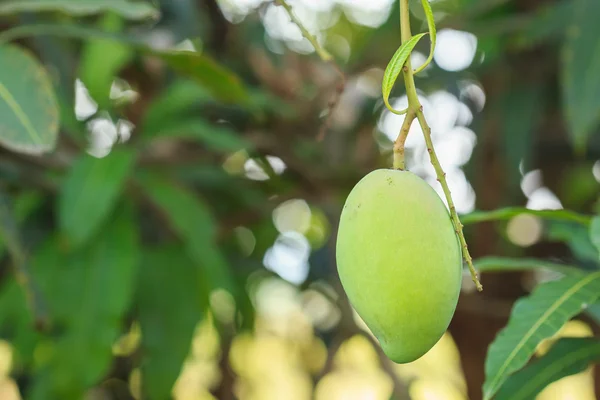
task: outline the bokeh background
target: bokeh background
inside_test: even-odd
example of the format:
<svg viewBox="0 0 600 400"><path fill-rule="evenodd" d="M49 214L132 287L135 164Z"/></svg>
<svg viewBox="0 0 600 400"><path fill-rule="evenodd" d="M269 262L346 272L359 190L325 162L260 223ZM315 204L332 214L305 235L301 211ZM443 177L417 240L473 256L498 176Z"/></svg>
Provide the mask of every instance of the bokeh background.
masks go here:
<svg viewBox="0 0 600 400"><path fill-rule="evenodd" d="M425 357L408 365L396 365L387 360L345 297L336 273L335 244L337 224L344 200L356 181L373 169L391 166L391 147L403 119L386 111L381 98L382 73L399 44L398 3L392 0L288 0L297 16L334 58L344 80L332 64L321 61L283 8L264 0L165 0L155 3L161 14L159 20L119 23L116 30L156 49L174 49L205 54L230 72L225 77L198 69L170 69L163 60L108 45L92 51L93 39L75 40L43 35L20 40L50 69L65 119L56 151L44 156L27 156L0 149L0 177L3 189L10 193L23 231L22 237L34 260L51 239L56 247L63 246L55 210L79 154L109 160L114 149L138 148L136 168L145 183L159 176L167 183L148 196L135 177L128 181L119 197L134 211L144 254L131 289L131 303L113 332L112 357L86 390L86 399L141 399L145 383L171 394L173 399L332 400L438 400L480 399L487 347L507 321L514 301L549 276L542 272L485 273L481 279L486 291L476 294L468 273L450 330ZM517 205L535 210L568 209L583 213L597 212L600 189L600 137L597 126L574 135L564 98L568 54L578 0L431 0L438 25L438 40L433 63L415 80L459 215ZM16 400L44 392L44 368L64 351L81 352L84 364L88 349L71 337L65 346L59 345L60 329L44 339L30 329L31 318L12 276L9 256L3 256L0 273L0 400ZM566 223L547 223L532 215L520 215L505 221L467 225L465 233L475 261L491 256L540 258L597 269L597 255L584 230ZM549 386L538 399L595 399L598 381L592 369ZM418 125L414 123L407 140L407 166L441 194ZM226 262L206 262L200 285L190 284L182 242L202 251L217 249ZM600 65L599 29L585 37L589 57L579 61L580 82L593 88ZM97 17L76 18L53 15L27 15L3 22L3 29L31 22L57 21L107 29ZM50 270L37 274L44 297L59 297L69 311L80 299L50 282L66 277ZM120 285L92 275L83 293L95 290L95 302L109 302ZM599 328L594 320L584 316L565 325L560 335L589 337ZM194 201L168 199L169 189L175 187L204 202L199 218ZM411 3L413 33L427 29L418 0ZM102 100L94 96L94 75L110 80L110 95ZM414 66L426 60L430 44L423 39L412 56ZM407 104L401 83L391 92L396 110ZM585 112L593 121L600 108L592 95ZM221 278L234 282L236 291L225 290L217 284ZM103 323L90 316L84 323L92 331ZM242 88L250 101L243 101L230 87ZM214 229L214 243L206 238L205 223ZM164 369L143 371L152 360ZM152 284L143 271L154 268ZM94 207L93 198L85 198L85 207ZM319 133L326 123L326 135L319 141ZM147 362L145 350L157 357Z"/></svg>

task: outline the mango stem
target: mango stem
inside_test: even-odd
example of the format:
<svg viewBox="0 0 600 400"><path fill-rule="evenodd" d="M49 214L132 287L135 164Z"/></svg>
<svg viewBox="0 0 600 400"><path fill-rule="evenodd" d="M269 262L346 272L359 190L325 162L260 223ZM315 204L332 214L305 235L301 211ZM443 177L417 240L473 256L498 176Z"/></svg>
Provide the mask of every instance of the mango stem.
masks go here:
<svg viewBox="0 0 600 400"><path fill-rule="evenodd" d="M414 72L411 66L410 56L403 68L403 73L408 101L408 110L398 138L395 143L394 148L394 168L404 169L404 145L411 124L416 117L422 130L431 162L436 172L437 179L442 187L449 208L451 220L453 224L455 231L459 238L463 257L467 264L470 271L471 277L478 291L482 292L483 288L479 280L470 255L463 231L463 225L460 220L456 210L446 178L446 174L443 169L436 154L431 137L431 130L427 122L423 112L423 108L418 97L414 80ZM404 43L412 37L410 25L409 0L400 0L400 15L401 35L402 43ZM412 118L408 117L412 114Z"/></svg>

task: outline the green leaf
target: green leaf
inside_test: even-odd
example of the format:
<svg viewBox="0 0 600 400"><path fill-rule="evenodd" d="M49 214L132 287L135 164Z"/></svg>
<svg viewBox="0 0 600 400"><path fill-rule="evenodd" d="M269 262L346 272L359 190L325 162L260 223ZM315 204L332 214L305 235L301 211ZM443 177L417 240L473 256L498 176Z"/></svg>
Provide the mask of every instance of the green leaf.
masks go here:
<svg viewBox="0 0 600 400"><path fill-rule="evenodd" d="M172 121L178 121L182 114L195 106L200 106L205 104L214 102L216 100L207 89L195 82L190 80L180 80L170 85L166 90L156 97L148 107L143 117L141 128L144 136L152 135L166 126Z"/></svg>
<svg viewBox="0 0 600 400"><path fill-rule="evenodd" d="M211 124L200 118L196 118L192 120L188 120L165 127L161 130L144 138L148 140L153 140L159 138L186 139L191 139L196 140L207 146L211 150L229 153L244 149L248 149L251 145L243 139L235 130L231 129L224 125L219 125Z"/></svg>
<svg viewBox="0 0 600 400"><path fill-rule="evenodd" d="M205 87L209 88L216 97L228 102L236 102L245 103L249 100L248 95L239 77L235 75L208 56L193 52L185 51L174 51L166 52L154 51L153 53L167 63L173 70L194 80Z"/></svg>
<svg viewBox="0 0 600 400"><path fill-rule="evenodd" d="M391 111L394 110L389 103L389 97L392 89L404 65L408 59L412 51L420 39L428 33L422 33L412 37L411 39L401 45L395 53L386 68L382 83L382 90L383 98L387 108Z"/></svg>
<svg viewBox="0 0 600 400"><path fill-rule="evenodd" d="M428 25L431 43L430 48L430 53L427 59L422 66L421 66L413 72L416 74L426 68L431 62L433 60L436 43L436 32L435 21L432 9L429 0L421 0L421 1L425 14Z"/></svg>
<svg viewBox="0 0 600 400"><path fill-rule="evenodd" d="M548 385L564 377L576 374L585 371L592 362L600 361L600 342L595 338L564 338L557 341L546 354L509 378L496 395L495 400L528 400L533 399Z"/></svg>
<svg viewBox="0 0 600 400"><path fill-rule="evenodd" d="M160 15L158 11L148 3L142 2L133 2L125 0L10 0L0 3L0 15L10 15L25 12L59 12L78 17L110 12L115 13L126 19L134 20L157 19Z"/></svg>
<svg viewBox="0 0 600 400"><path fill-rule="evenodd" d="M600 253L600 216L598 216L593 218L590 227L590 239L592 243Z"/></svg>
<svg viewBox="0 0 600 400"><path fill-rule="evenodd" d="M105 109L109 108L111 104L110 97L110 92L113 81L123 66L129 63L133 56L131 48L123 44L116 41L103 39L95 39L88 42L84 47L79 68L79 74L80 78L87 88L92 98L98 103L99 107ZM114 14L107 14L100 22L101 28L108 32L117 32L121 30L123 26L123 20Z"/></svg>
<svg viewBox="0 0 600 400"><path fill-rule="evenodd" d="M523 24L523 31L518 34L515 40L517 47L530 47L538 44L543 41L559 38L565 31L574 9L574 2L571 0L562 0L537 7L528 21Z"/></svg>
<svg viewBox="0 0 600 400"><path fill-rule="evenodd" d="M15 350L13 365L18 366L32 361L36 345L38 342L40 334L33 328L35 321L30 309L27 306L27 301L26 296L14 277L7 277L0 288L0 328L2 332L2 338L9 341Z"/></svg>
<svg viewBox="0 0 600 400"><path fill-rule="evenodd" d="M150 174L139 175L139 180L152 202L158 206L164 212L172 227L185 243L188 254L202 270L203 274L214 288L223 288L227 290L233 290L233 284L228 265L216 242L217 228L216 222L208 206L200 198L181 186L177 186L170 181Z"/></svg>
<svg viewBox="0 0 600 400"><path fill-rule="evenodd" d="M119 208L95 240L85 247L73 253L64 253L56 237L52 237L37 253L34 262L34 270L57 323L63 333L55 339L50 357L42 366L31 399L62 398L81 398L84 391L94 384L106 373L112 358L112 346L121 331L123 318L131 303L139 261L139 241L137 225L131 206L125 204Z"/></svg>
<svg viewBox="0 0 600 400"><path fill-rule="evenodd" d="M219 64L207 55L196 52L187 51L159 50L151 48L141 40L128 36L114 34L82 26L74 25L36 24L19 26L0 33L0 44L21 38L41 35L74 38L79 40L84 39L103 39L116 41L128 45L143 54L160 58L175 71L199 83L211 91L212 95L219 100L229 103L242 104L248 107L251 103L245 87L240 78L227 68Z"/></svg>
<svg viewBox="0 0 600 400"><path fill-rule="evenodd" d="M560 280L539 285L530 296L518 300L513 308L508 324L499 334L489 348L486 360L485 369L486 378L483 387L484 400L491 399L512 373L522 368L533 354L538 344L543 340L556 334L567 321L578 314L590 304L594 303L600 295L600 272L589 274L568 276Z"/></svg>
<svg viewBox="0 0 600 400"><path fill-rule="evenodd" d="M481 272L496 272L517 271L521 271L539 269L548 269L566 275L578 273L582 273L582 270L576 266L563 264L550 261L531 258L520 258L498 257L488 256L490 257L483 257L474 261L475 268Z"/></svg>
<svg viewBox="0 0 600 400"><path fill-rule="evenodd" d="M519 189L519 184L521 180L520 166L522 162L525 170L529 170L533 145L533 134L536 130L542 115L544 100L540 85L519 85L505 92L501 100L501 136L504 143L503 150L507 173L512 188Z"/></svg>
<svg viewBox="0 0 600 400"><path fill-rule="evenodd" d="M4 246L10 255L16 281L20 286L21 290L25 296L26 303L35 320L35 324L39 327L46 327L48 320L47 312L40 295L37 283L32 277L28 267L29 261L28 257L22 242L21 233L16 219L19 215L15 213L15 208L12 204L11 199L0 190L0 245L2 245L2 251L4 251Z"/></svg>
<svg viewBox="0 0 600 400"><path fill-rule="evenodd" d="M124 149L115 149L105 158L97 158L84 154L74 163L64 180L58 199L58 217L60 229L64 232L73 247L81 246L95 234L114 208L117 201L125 186L126 181L134 166L135 154Z"/></svg>
<svg viewBox="0 0 600 400"><path fill-rule="evenodd" d="M551 221L547 224L545 231L545 237L551 241L561 241L566 243L575 256L580 260L593 264L597 264L598 260L598 251L591 241L590 234L590 225L582 225L570 222L558 221Z"/></svg>
<svg viewBox="0 0 600 400"><path fill-rule="evenodd" d="M141 348L142 352L142 381L144 398L160 400L170 398L171 388L179 375L190 348L195 329L203 314L208 293L202 293L198 290L197 283L200 279L192 261L185 254L184 250L176 246L153 249L145 254L137 296L137 306L142 334Z"/></svg>
<svg viewBox="0 0 600 400"><path fill-rule="evenodd" d="M597 38L600 37L600 25L597 18L600 13L600 2L596 0L574 0L574 10L567 33L567 37L563 46L561 74L563 91L564 116L567 123L573 144L578 151L582 151L585 147L590 136L598 126L600 119L600 77L597 72L600 68L600 49Z"/></svg>
<svg viewBox="0 0 600 400"><path fill-rule="evenodd" d="M568 210L534 210L518 207L510 207L488 211L475 211L471 213L463 215L460 217L462 224L471 224L490 221L508 220L521 214L527 214L539 217L545 219L563 221L574 222L586 226L590 223L591 217L573 212Z"/></svg>
<svg viewBox="0 0 600 400"><path fill-rule="evenodd" d="M600 325L600 303L596 302L598 303L591 304L586 310L586 314L592 318L596 323L596 324Z"/></svg>
<svg viewBox="0 0 600 400"><path fill-rule="evenodd" d="M39 154L52 151L56 143L59 125L59 110L50 78L45 70L29 52L19 47L11 45L0 45L0 110L0 145L14 151L29 154Z"/></svg>

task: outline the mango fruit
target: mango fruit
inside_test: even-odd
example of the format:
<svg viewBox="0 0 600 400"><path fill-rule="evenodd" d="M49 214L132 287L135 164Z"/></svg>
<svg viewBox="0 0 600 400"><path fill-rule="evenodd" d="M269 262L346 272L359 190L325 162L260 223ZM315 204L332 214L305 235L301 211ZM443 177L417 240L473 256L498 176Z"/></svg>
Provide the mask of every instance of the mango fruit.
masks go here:
<svg viewBox="0 0 600 400"><path fill-rule="evenodd" d="M412 172L388 169L379 169L371 172L358 182L347 197L340 219L336 247L337 268L342 285L352 306L377 339L387 357L398 364L411 362L426 354L439 340L447 330L456 309L462 281L462 257L460 243L445 205L430 185Z"/></svg>

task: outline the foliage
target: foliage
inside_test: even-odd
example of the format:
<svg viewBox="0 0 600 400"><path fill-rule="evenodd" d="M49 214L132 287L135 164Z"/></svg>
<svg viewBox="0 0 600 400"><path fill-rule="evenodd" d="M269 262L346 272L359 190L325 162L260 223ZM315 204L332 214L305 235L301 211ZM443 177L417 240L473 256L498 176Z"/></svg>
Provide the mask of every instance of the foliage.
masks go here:
<svg viewBox="0 0 600 400"><path fill-rule="evenodd" d="M133 382L126 389L140 398L163 399L173 396L189 365L200 362L193 350L198 324L208 321L218 331L217 382L204 385L216 398L233 398L235 376L251 379L234 355L252 348L244 340L265 326L261 284L278 275L292 282L305 299L316 299L335 311L313 321L315 338L296 347L317 386L332 376L334 354L341 343L361 330L339 285L334 263L335 232L344 198L357 181L373 169L392 166L392 140L383 127L401 98L445 92L456 99L455 121L470 116L478 141L469 159L455 168L475 189L475 209L460 216L476 265L488 290L464 300L478 303L494 318L494 296L517 300L488 347L484 383L474 380L472 371L465 370L471 398L529 398L557 379L580 372L598 360L598 338L560 339L545 356L534 356L535 350L569 320L585 314L599 321L600 215L600 161L598 16L600 3L590 0L528 1L452 0L409 2L414 36L400 40L397 1L380 25L361 23L351 11L337 4L329 13L337 16L324 28L299 30L317 37L289 42L273 37L260 18L272 3L241 18L222 1L5 0L0 2L0 256L0 337L11 344L14 354L11 375L25 399L80 399L94 390L109 393L107 382ZM455 29L474 33L478 49L471 67L456 71L444 70L434 49ZM271 265L273 255L284 248L296 254L306 247L310 253L300 260L311 267L301 279ZM407 166L432 180L445 180L446 173L431 174L423 162L433 146L420 144L407 150ZM428 52L416 69L415 89L395 84L416 51ZM532 191L550 189L562 202L560 209L534 207ZM391 383L389 396L402 399L401 382L388 361L376 352ZM425 137L441 148L445 135L433 135L424 124ZM515 225L529 242L526 246L514 238ZM473 322L478 316L460 308L456 311ZM537 170L544 176L543 183L530 184ZM408 116L422 122L409 103ZM454 196L461 186L448 178ZM324 140L316 140L321 128L327 128ZM524 276L534 283L529 287L522 286ZM470 330L452 326L457 335ZM425 115L433 104L423 101ZM294 334L300 335L302 325L294 325ZM88 95L88 111L80 109ZM300 12L293 19L302 25Z"/></svg>

